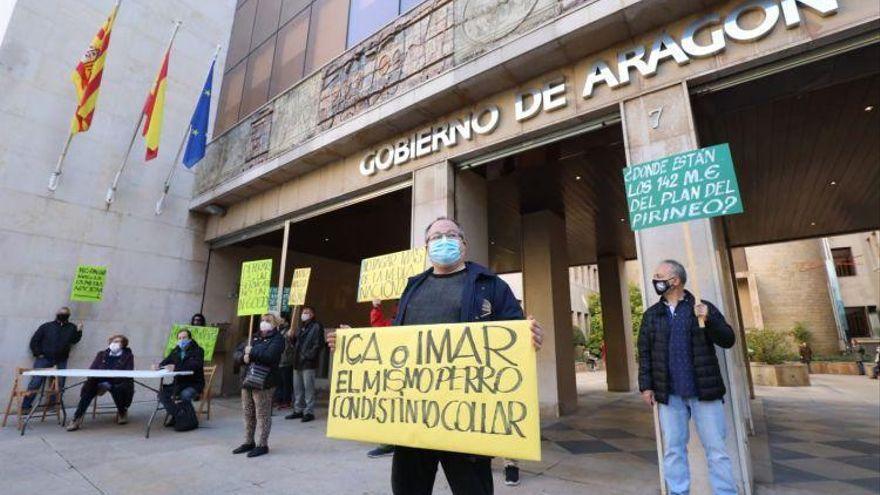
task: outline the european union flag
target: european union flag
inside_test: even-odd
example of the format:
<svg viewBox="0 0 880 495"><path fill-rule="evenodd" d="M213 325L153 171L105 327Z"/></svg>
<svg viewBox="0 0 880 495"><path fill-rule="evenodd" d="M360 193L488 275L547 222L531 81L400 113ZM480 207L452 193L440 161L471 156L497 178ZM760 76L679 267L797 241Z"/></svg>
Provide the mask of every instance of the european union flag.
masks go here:
<svg viewBox="0 0 880 495"><path fill-rule="evenodd" d="M212 63L193 115L191 119L189 135L183 159L183 163L187 168L191 168L205 156L206 145L207 141L206 136L208 125L211 101L212 85L212 81L216 56Z"/></svg>

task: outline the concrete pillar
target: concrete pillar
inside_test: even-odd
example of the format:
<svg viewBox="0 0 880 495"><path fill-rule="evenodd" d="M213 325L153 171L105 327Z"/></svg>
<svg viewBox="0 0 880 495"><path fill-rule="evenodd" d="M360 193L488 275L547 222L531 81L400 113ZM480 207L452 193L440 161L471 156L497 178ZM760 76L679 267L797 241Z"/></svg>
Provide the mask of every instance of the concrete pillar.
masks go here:
<svg viewBox="0 0 880 495"><path fill-rule="evenodd" d="M627 281L623 258L612 255L598 258L598 266L604 336L606 352L607 385L609 391L626 392L637 389L637 376L632 333L632 322Z"/></svg>
<svg viewBox="0 0 880 495"><path fill-rule="evenodd" d="M522 215L523 246L522 260L523 274L523 295L527 314L533 315L542 325L545 331L544 347L539 351L537 361L539 388L539 403L542 417L556 417L576 411L577 403L571 324L568 267L564 218L548 210Z"/></svg>
<svg viewBox="0 0 880 495"><path fill-rule="evenodd" d="M416 170L413 174L411 230L411 247L421 247L425 244L424 232L429 223L439 217L443 216L450 217L454 215L454 181L453 168L447 162L443 162Z"/></svg>
<svg viewBox="0 0 880 495"><path fill-rule="evenodd" d="M488 214L488 196L486 179L471 170L464 170L456 173L454 184L455 210L455 218L462 226L466 234L468 245L468 259L484 266L489 266L489 237Z"/></svg>
<svg viewBox="0 0 880 495"><path fill-rule="evenodd" d="M686 84L671 86L621 103L628 164L635 164L699 147ZM714 303L724 314L734 328L738 326L733 299L734 283L719 220L698 220L690 222L697 271L688 275L690 280L699 279L703 298ZM728 351L716 348L722 372L728 392L724 402L727 415L728 448L740 492L749 495L752 489L751 461L746 434L748 415L748 395L743 374L740 370L745 369L740 345ZM655 303L658 298L651 288L651 278L657 264L664 259L671 258L687 262L681 225L675 224L643 230L636 233L638 257L641 265L647 305ZM691 493L710 493L705 456L692 424L689 457L692 474Z"/></svg>

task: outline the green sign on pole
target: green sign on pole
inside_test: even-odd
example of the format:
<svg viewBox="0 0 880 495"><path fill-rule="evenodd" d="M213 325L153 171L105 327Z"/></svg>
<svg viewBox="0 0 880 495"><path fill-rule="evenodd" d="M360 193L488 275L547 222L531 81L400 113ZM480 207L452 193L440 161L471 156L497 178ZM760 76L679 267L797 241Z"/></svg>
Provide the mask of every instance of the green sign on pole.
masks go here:
<svg viewBox="0 0 880 495"><path fill-rule="evenodd" d="M740 213L743 209L729 145L725 143L678 154L624 168L623 173L630 219L630 226L633 231L697 219Z"/></svg>
<svg viewBox="0 0 880 495"><path fill-rule="evenodd" d="M107 270L106 266L78 265L76 273L71 290L70 299L72 301L97 302L102 300L103 291Z"/></svg>
<svg viewBox="0 0 880 495"><path fill-rule="evenodd" d="M174 324L165 349L165 357L177 346L177 334L182 330L189 330L193 339L204 351L204 361L207 363L211 361L214 353L219 332L219 328L215 327L207 327L178 324Z"/></svg>
<svg viewBox="0 0 880 495"><path fill-rule="evenodd" d="M266 313L269 308L270 281L272 272L272 259L267 259L247 262L242 264L237 314L239 316L257 315Z"/></svg>

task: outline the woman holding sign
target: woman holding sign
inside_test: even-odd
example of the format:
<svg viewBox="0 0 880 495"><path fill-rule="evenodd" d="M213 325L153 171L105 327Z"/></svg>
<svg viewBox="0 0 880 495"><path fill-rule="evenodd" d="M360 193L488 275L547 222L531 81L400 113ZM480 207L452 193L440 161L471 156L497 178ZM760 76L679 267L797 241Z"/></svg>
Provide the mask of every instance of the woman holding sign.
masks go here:
<svg viewBox="0 0 880 495"><path fill-rule="evenodd" d="M268 446L267 442L271 427L272 402L275 389L279 382L279 364L284 347L283 338L278 328L282 320L273 314L264 314L261 318L259 332L251 338L250 342L240 344L234 354L235 364L246 367L242 373L241 394L245 428L245 442L233 450L233 454L247 453L247 457L255 457L268 453Z"/></svg>

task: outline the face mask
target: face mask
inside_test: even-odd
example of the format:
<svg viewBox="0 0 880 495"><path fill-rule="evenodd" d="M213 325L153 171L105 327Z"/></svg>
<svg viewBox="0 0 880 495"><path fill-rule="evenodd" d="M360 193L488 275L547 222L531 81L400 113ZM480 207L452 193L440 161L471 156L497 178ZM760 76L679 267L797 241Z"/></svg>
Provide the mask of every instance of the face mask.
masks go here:
<svg viewBox="0 0 880 495"><path fill-rule="evenodd" d="M265 333L270 331L274 328L272 324L269 322L265 321L261 321L260 326L260 330Z"/></svg>
<svg viewBox="0 0 880 495"><path fill-rule="evenodd" d="M449 266L454 264L461 259L461 244L459 240L445 237L440 238L429 243L428 252L430 260L435 264L442 266Z"/></svg>
<svg viewBox="0 0 880 495"><path fill-rule="evenodd" d="M122 347L120 343L116 342L113 342L108 345L108 349L109 349L111 353L116 354L120 352Z"/></svg>
<svg viewBox="0 0 880 495"><path fill-rule="evenodd" d="M65 313L60 313L56 314L56 319L61 322L64 323L68 322L70 315Z"/></svg>
<svg viewBox="0 0 880 495"><path fill-rule="evenodd" d="M671 287L669 280L665 280L653 279L652 284L656 293L661 296L667 292Z"/></svg>
<svg viewBox="0 0 880 495"><path fill-rule="evenodd" d="M190 342L190 339L184 339L178 341L178 345L180 349L184 349Z"/></svg>
<svg viewBox="0 0 880 495"><path fill-rule="evenodd" d="M312 318L311 314L306 313L302 313L304 314L301 314L301 320L302 322L306 322L310 320Z"/></svg>

